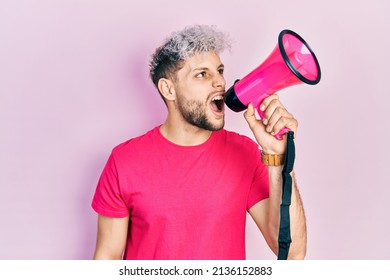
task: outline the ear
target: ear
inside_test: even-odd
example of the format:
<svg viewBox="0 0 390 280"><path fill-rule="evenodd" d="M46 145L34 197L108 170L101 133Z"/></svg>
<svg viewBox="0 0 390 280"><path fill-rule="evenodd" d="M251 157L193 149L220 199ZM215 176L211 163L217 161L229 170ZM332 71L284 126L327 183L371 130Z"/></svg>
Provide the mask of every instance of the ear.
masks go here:
<svg viewBox="0 0 390 280"><path fill-rule="evenodd" d="M158 88L160 92L167 101L171 101L176 99L176 94L173 82L171 80L164 78L160 78L160 79L158 82Z"/></svg>

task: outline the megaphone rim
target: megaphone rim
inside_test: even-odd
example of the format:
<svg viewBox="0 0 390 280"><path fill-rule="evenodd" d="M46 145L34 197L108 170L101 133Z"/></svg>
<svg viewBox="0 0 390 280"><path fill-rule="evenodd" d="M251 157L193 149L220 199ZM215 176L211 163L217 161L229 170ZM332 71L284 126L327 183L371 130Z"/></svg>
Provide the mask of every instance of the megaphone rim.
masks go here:
<svg viewBox="0 0 390 280"><path fill-rule="evenodd" d="M314 52L308 44L300 35L293 31L288 29L285 29L280 32L278 39L278 43L281 55L289 68L302 82L313 85L317 84L320 81L321 77L321 71L319 63L316 56ZM291 62L284 48L283 43L283 36L285 35L288 34L292 35L300 40L307 48L310 52L314 60L317 67L318 72L317 79L313 80L308 79L301 74L294 66Z"/></svg>

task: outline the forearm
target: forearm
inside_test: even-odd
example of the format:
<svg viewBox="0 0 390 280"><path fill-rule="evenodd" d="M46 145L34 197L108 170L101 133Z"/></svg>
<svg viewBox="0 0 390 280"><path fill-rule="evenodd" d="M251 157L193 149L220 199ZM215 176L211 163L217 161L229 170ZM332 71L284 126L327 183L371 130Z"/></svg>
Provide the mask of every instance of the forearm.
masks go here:
<svg viewBox="0 0 390 280"><path fill-rule="evenodd" d="M303 259L306 254L307 237L306 228L306 221L303 206L293 171L291 174L292 178L292 192L290 210L290 225L292 242L290 246L289 255L288 259ZM280 220L280 208L282 193L282 172L283 166L268 166L269 180L270 199L269 208L269 226L268 224L270 238L271 236L273 250L278 247L278 239Z"/></svg>

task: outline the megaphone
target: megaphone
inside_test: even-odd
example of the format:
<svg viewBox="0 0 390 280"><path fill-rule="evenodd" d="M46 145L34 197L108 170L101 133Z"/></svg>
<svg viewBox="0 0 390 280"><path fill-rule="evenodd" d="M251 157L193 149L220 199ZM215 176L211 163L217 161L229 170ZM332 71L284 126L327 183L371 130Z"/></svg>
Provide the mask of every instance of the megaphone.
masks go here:
<svg viewBox="0 0 390 280"><path fill-rule="evenodd" d="M260 105L264 99L277 91L290 86L302 83L313 85L318 83L321 78L321 70L317 59L313 51L301 36L294 32L286 29L280 32L278 39L278 43L272 52L264 62L243 78L235 82L233 86L229 88L225 95L225 104L233 111L238 112L245 110L250 103L256 108L260 117L264 118L264 112L259 109ZM281 141L284 134L288 132L289 128L283 128L274 136Z"/></svg>

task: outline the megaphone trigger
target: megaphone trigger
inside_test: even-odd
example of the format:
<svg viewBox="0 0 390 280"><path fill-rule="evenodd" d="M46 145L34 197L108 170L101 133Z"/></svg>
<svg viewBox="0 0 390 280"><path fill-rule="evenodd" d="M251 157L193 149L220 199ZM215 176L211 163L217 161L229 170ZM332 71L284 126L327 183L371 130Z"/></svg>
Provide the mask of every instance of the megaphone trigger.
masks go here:
<svg viewBox="0 0 390 280"><path fill-rule="evenodd" d="M284 135L288 133L290 130L289 128L285 127L284 128L280 130L276 135L275 133L275 138L279 140L282 140Z"/></svg>

